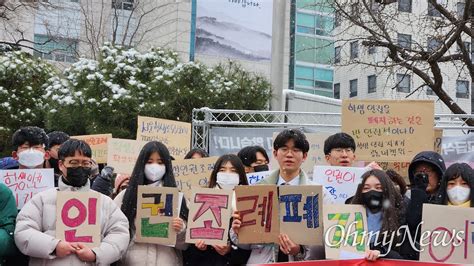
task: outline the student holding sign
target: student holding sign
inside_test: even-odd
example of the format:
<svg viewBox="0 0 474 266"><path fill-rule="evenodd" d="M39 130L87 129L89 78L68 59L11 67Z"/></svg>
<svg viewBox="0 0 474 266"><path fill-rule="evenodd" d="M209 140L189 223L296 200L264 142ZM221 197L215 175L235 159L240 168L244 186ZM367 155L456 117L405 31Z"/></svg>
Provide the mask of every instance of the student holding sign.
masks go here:
<svg viewBox="0 0 474 266"><path fill-rule="evenodd" d="M236 265L245 264L251 252L235 247L237 246L232 247L230 242L226 245L207 245L204 240L200 240L185 251L185 265ZM245 173L244 166L239 158L235 155L231 154L220 156L216 162L210 177L208 188L233 190L236 185L249 185ZM231 210L235 209L235 199L233 196L232 199Z"/></svg>
<svg viewBox="0 0 474 266"><path fill-rule="evenodd" d="M125 252L129 239L127 219L109 197L90 190L89 176L90 172L92 151L87 143L79 140L70 139L63 144L59 151L59 167L62 173L59 183L59 187L41 192L28 201L18 215L15 233L15 241L17 246L23 254L30 256L30 264L43 265L77 265L85 263L107 265L118 260ZM84 223L99 223L101 231L98 235L88 236L76 236L76 230L70 230L74 235L65 234L65 238L57 239L58 221L65 221L65 217L71 221L71 226L75 226L80 229ZM57 206L59 192L65 192L69 195L77 194L78 198L82 194L93 193L99 201L98 206L90 203L87 207L77 200L73 208L77 212L69 212L70 206ZM99 246L91 248L87 244L91 238L99 238ZM62 208L63 216L57 217L56 212ZM67 240L65 239L76 239L76 241Z"/></svg>
<svg viewBox="0 0 474 266"><path fill-rule="evenodd" d="M465 207L474 207L474 193L471 192L474 191L474 171L468 164L464 163L455 163L448 167L442 179L441 183L440 192L442 196L442 201L444 205L456 206Z"/></svg>
<svg viewBox="0 0 474 266"><path fill-rule="evenodd" d="M279 169L275 171L257 184L275 185L307 185L311 184L309 179L306 174L301 168L302 164L307 157L309 149L309 143L303 133L296 129L286 129L278 134L273 143L273 155L277 160L279 164ZM260 245L251 245L252 252L247 264L257 264L275 262L293 261L305 259L307 248L292 241L290 237L286 234L279 234L279 245L270 244ZM232 224L231 236L233 243L238 243L238 235L241 224L240 216L238 213L234 215L234 220Z"/></svg>
<svg viewBox="0 0 474 266"><path fill-rule="evenodd" d="M187 247L185 243L185 238L187 214L188 210L183 200L181 210L179 217L174 217L172 223L173 230L178 234L176 244L174 247L156 244L144 243L140 243L136 242L136 233L135 220L137 217L137 208L138 186L143 185L165 187L176 187L176 182L173 174L173 170L170 153L167 148L163 143L156 141L151 141L144 145L140 152L130 178L128 188L120 193L114 200L126 216L129 222L129 232L131 239L126 255L121 260L119 264L126 265L182 265L182 259L181 251Z"/></svg>
<svg viewBox="0 0 474 266"><path fill-rule="evenodd" d="M396 190L391 180L384 171L375 169L367 172L361 176L362 182L359 186L351 204L362 204L366 209L368 227L368 231L374 235L367 239L370 249L366 254L366 259L374 261L381 257L392 259L402 259L397 250L396 244L398 241L397 231L402 224L404 224L405 210L401 196ZM385 237L386 245L382 244ZM386 236L383 235L386 231Z"/></svg>

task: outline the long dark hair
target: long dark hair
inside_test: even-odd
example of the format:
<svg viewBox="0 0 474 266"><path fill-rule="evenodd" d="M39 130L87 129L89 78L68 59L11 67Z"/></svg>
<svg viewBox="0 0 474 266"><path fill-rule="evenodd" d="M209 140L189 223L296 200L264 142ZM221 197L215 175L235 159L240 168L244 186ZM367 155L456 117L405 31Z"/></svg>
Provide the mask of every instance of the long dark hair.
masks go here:
<svg viewBox="0 0 474 266"><path fill-rule="evenodd" d="M239 185L248 185L248 181L246 175L244 166L242 162L238 156L233 154L227 154L220 157L219 157L215 164L212 172L210 178L208 187L213 189L216 185L217 179L217 174L222 166L228 162L230 162L235 169L239 176Z"/></svg>
<svg viewBox="0 0 474 266"><path fill-rule="evenodd" d="M388 175L384 171L376 169L374 169L364 173L361 177L362 181L360 185L358 186L357 191L351 204L363 204L363 197L362 193L363 187L367 179L372 176L376 177L379 180L382 187L382 196L383 194L382 202L384 203L388 201L390 204L383 204L382 211L382 225L380 234L379 239L382 237L382 233L386 231L389 236L395 233L404 222L405 211L405 207L402 203L402 198L400 193L396 189L393 183Z"/></svg>
<svg viewBox="0 0 474 266"><path fill-rule="evenodd" d="M135 225L134 221L136 217L137 207L137 193L139 185L146 185L150 183L146 178L144 172L145 167L151 155L156 152L158 153L165 166L166 170L162 180L163 187L177 187L176 182L174 177L171 157L168 149L163 143L156 141L151 141L144 145L138 157L129 181L129 185L125 192L121 209L129 221L130 231L132 237L135 230ZM180 215L181 219L187 220L187 214L188 210L185 202L183 199Z"/></svg>
<svg viewBox="0 0 474 266"><path fill-rule="evenodd" d="M440 192L443 204L446 205L448 204L447 190L447 186L449 181L458 178L456 177L461 177L468 185L471 191L470 194L470 206L474 208L474 172L472 168L466 163L454 163L448 167L443 176L441 180L440 188L439 192Z"/></svg>

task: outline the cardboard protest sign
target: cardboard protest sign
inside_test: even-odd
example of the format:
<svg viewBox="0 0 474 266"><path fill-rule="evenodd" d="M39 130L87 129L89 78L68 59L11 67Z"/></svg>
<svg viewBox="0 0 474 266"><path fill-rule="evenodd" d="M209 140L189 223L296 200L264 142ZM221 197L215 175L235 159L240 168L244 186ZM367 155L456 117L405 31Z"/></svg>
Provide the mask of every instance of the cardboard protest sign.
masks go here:
<svg viewBox="0 0 474 266"><path fill-rule="evenodd" d="M434 116L434 101L421 101L405 100L401 101L393 100L351 100L343 100L342 109L342 131L351 135L356 140L357 160L370 161L386 161L409 162L418 152L433 150L434 136L433 126Z"/></svg>
<svg viewBox="0 0 474 266"><path fill-rule="evenodd" d="M286 185L284 186L279 186L280 218L280 232L289 235L292 241L298 244L307 245L323 245L322 208L322 186L313 185L297 186L292 186Z"/></svg>
<svg viewBox="0 0 474 266"><path fill-rule="evenodd" d="M141 141L125 139L120 139L112 138L108 140L107 165L114 167L114 172L118 174L125 174L130 175L132 172L139 154L144 145L148 142L144 141Z"/></svg>
<svg viewBox="0 0 474 266"><path fill-rule="evenodd" d="M138 116L138 122L136 139L140 141L159 141L166 145L171 155L177 159L184 158L184 157L190 149L191 137L191 124L189 123L142 116Z"/></svg>
<svg viewBox="0 0 474 266"><path fill-rule="evenodd" d="M0 183L2 183L9 187L13 194L15 198L17 208L21 209L27 201L28 201L36 194L40 192L54 187L54 169L12 169L10 170L0 170Z"/></svg>
<svg viewBox="0 0 474 266"><path fill-rule="evenodd" d="M82 243L91 248L100 246L101 238L101 194L96 192L83 192L57 191L56 212L56 238L62 240L69 242L77 242Z"/></svg>
<svg viewBox="0 0 474 266"><path fill-rule="evenodd" d="M361 183L361 176L366 172L366 168L350 167L326 166L314 166L313 182L323 185L324 200L324 204L344 204L346 200L354 195L357 189L357 185Z"/></svg>
<svg viewBox="0 0 474 266"><path fill-rule="evenodd" d="M207 187L209 178L213 169L214 165L218 158L219 157L208 157L206 158L193 159L181 160L176 160L172 162L173 166L173 171L177 185L178 189L185 194L185 195L188 200L191 196L191 189L195 187Z"/></svg>
<svg viewBox="0 0 474 266"><path fill-rule="evenodd" d="M186 243L196 243L203 239L206 245L227 245L229 225L231 216L233 190L229 190L209 188L194 188L190 202L188 223L186 231Z"/></svg>
<svg viewBox="0 0 474 266"><path fill-rule="evenodd" d="M108 141L112 138L112 134L96 134L94 135L89 135L71 136L71 138L82 140L86 142L91 147L92 153L92 158L98 163L107 163L107 159Z"/></svg>
<svg viewBox="0 0 474 266"><path fill-rule="evenodd" d="M350 256L355 257L359 256L363 257L367 248L366 243L366 238L363 233L368 231L367 226L366 209L361 205L323 205L323 221L324 225L325 247L326 259L336 259Z"/></svg>
<svg viewBox="0 0 474 266"><path fill-rule="evenodd" d="M377 161L376 163L385 171L389 170L389 169L393 170L402 176L407 184L409 184L408 171L408 167L409 169L410 162L381 162ZM370 164L370 162L365 162L365 166L366 165Z"/></svg>
<svg viewBox="0 0 474 266"><path fill-rule="evenodd" d="M249 185L253 185L257 183L270 175L272 171L261 171L263 172L258 172L248 173L246 174Z"/></svg>
<svg viewBox="0 0 474 266"><path fill-rule="evenodd" d="M237 209L239 211L241 220L241 227L239 231L239 243L243 244L262 243L278 243L279 227L277 187L274 185L258 185L256 186L235 186L235 193Z"/></svg>
<svg viewBox="0 0 474 266"><path fill-rule="evenodd" d="M434 151L440 154L442 153L442 143L443 133L443 129L434 128Z"/></svg>
<svg viewBox="0 0 474 266"><path fill-rule="evenodd" d="M423 207L422 231L420 241L421 248L423 249L420 253L420 261L444 263L451 263L474 264L474 245L472 238L474 231L474 209L461 207L424 204Z"/></svg>
<svg viewBox="0 0 474 266"><path fill-rule="evenodd" d="M302 163L301 167L310 178L313 176L314 165L327 165L324 152L324 141L332 134L324 133L304 133L309 143L310 148L306 160ZM272 155L270 164L272 169L278 169L279 165L275 158ZM279 132L274 132L273 137L273 141L279 133Z"/></svg>
<svg viewBox="0 0 474 266"><path fill-rule="evenodd" d="M137 213L135 221L136 233L136 242L145 243L149 243L165 245L176 245L176 233L172 227L172 221L174 217L178 217L179 213L179 209L178 205L179 201L179 193L177 188L167 187L138 186L137 201Z"/></svg>

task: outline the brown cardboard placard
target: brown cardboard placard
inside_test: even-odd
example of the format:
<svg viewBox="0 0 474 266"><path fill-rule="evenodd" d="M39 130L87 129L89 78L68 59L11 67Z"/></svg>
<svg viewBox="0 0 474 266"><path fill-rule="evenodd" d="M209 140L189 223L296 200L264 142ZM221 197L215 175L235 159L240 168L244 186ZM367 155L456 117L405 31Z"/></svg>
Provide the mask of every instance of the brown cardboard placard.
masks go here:
<svg viewBox="0 0 474 266"><path fill-rule="evenodd" d="M472 221L474 221L474 209L462 207L437 205L427 204L423 204L423 219L422 230L420 241L422 250L420 253L420 261L428 262L449 263L457 263L465 265L474 264L474 245L472 242Z"/></svg>
<svg viewBox="0 0 474 266"><path fill-rule="evenodd" d="M401 175L407 184L411 184L410 183L408 175L408 170L410 163L411 162L381 162L377 161L377 164L385 171L391 169ZM365 162L366 165L370 164L370 162Z"/></svg>
<svg viewBox="0 0 474 266"><path fill-rule="evenodd" d="M180 159L184 157L190 149L191 137L191 124L189 123L144 116L138 116L137 123L137 130L136 139L140 141L159 141L166 145L172 156L176 159Z"/></svg>
<svg viewBox="0 0 474 266"><path fill-rule="evenodd" d="M229 190L209 188L194 188L190 202L188 222L186 234L186 243L196 243L201 240L204 240L204 243L208 245L227 245L229 226L231 216L233 191Z"/></svg>
<svg viewBox="0 0 474 266"><path fill-rule="evenodd" d="M208 182L215 163L219 157L208 157L206 158L193 159L181 160L176 160L172 162L173 166L173 171L176 182L178 187L180 191L184 193L186 198L189 199L191 198L191 189L193 188L208 187Z"/></svg>
<svg viewBox="0 0 474 266"><path fill-rule="evenodd" d="M366 209L361 205L347 205L332 204L323 206L323 221L324 225L325 247L326 259L339 259L349 256L343 254L349 254L353 257L359 256L363 257L367 249L366 242L366 237L363 237L364 232L367 232L367 222ZM357 234L357 237L352 237L352 239L347 236L352 233L353 235Z"/></svg>
<svg viewBox="0 0 474 266"><path fill-rule="evenodd" d="M313 178L313 170L315 165L328 165L325 158L324 151L324 141L332 134L321 132L319 133L304 133L309 143L310 148L306 160L302 163L301 167L305 172L309 178ZM271 164L272 169L278 169L279 167L277 160L272 155L270 159L271 161L270 166ZM279 132L273 132L273 141L279 133Z"/></svg>
<svg viewBox="0 0 474 266"><path fill-rule="evenodd" d="M235 189L236 205L239 212L242 223L239 232L239 243L243 244L264 243L278 243L279 229L278 201L276 185L257 185L253 186L236 186Z"/></svg>
<svg viewBox="0 0 474 266"><path fill-rule="evenodd" d="M442 143L443 133L443 129L435 128L434 131L434 151L440 154L442 154Z"/></svg>
<svg viewBox="0 0 474 266"><path fill-rule="evenodd" d="M349 100L343 100L342 109L342 131L351 135L354 139L356 143L357 159L365 161L385 161L408 162L419 152L433 150L434 136L433 126L434 116L434 102L422 100L359 100L351 99Z"/></svg>
<svg viewBox="0 0 474 266"><path fill-rule="evenodd" d="M136 242L145 243L149 243L165 245L176 245L176 236L177 234L172 227L172 222L173 218L178 217L179 213L178 205L179 199L179 192L177 188L168 187L138 186L137 201L137 212L135 221L136 233Z"/></svg>
<svg viewBox="0 0 474 266"><path fill-rule="evenodd" d="M143 147L147 142L127 139L123 139L111 138L108 142L107 165L114 167L114 172L118 174L124 174L129 175L131 174L136 163L137 158L140 152Z"/></svg>
<svg viewBox="0 0 474 266"><path fill-rule="evenodd" d="M323 197L322 190L322 186L318 185L309 185L293 186L287 185L285 186L279 186L279 200L280 204L279 208L280 216L280 233L287 234L293 242L302 245L323 245L322 204Z"/></svg>
<svg viewBox="0 0 474 266"><path fill-rule="evenodd" d="M91 248L100 246L101 240L101 194L94 192L83 192L57 191L56 208L56 238L62 240L69 242L75 242L82 243Z"/></svg>
<svg viewBox="0 0 474 266"><path fill-rule="evenodd" d="M91 147L92 153L92 159L93 159L98 163L107 163L107 161L108 141L112 138L112 134L95 134L91 135L87 135L71 136L71 138L82 140L86 142Z"/></svg>

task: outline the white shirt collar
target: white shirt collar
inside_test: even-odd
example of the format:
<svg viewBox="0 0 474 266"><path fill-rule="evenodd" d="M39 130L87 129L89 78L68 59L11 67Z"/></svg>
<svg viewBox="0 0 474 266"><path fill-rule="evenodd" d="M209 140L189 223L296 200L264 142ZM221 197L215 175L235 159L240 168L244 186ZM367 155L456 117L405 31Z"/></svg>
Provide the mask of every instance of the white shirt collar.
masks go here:
<svg viewBox="0 0 474 266"><path fill-rule="evenodd" d="M284 183L287 183L287 185L299 185L300 183L300 176L298 173L298 175L288 182L287 182L283 179L281 175L280 174L278 180L277 185L280 185Z"/></svg>

